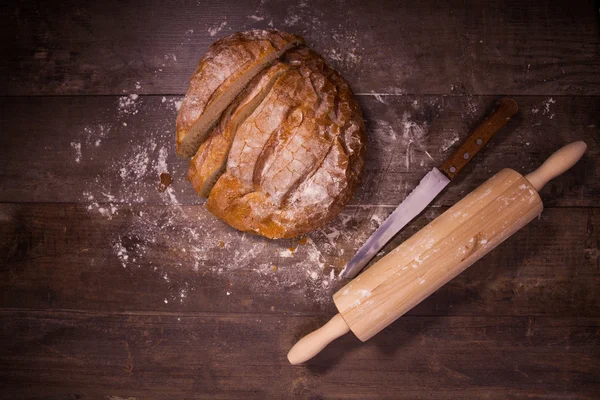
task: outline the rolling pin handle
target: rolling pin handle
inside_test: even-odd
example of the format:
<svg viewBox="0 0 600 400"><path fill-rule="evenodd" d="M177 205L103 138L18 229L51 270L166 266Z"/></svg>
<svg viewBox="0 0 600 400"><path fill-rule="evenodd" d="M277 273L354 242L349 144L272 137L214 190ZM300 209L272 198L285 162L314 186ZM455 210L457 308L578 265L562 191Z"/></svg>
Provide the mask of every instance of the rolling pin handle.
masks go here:
<svg viewBox="0 0 600 400"><path fill-rule="evenodd" d="M340 314L336 314L333 318L322 327L310 333L301 339L292 347L287 356L289 361L293 366L304 362L312 358L320 352L325 347L334 340L350 331L349 327Z"/></svg>
<svg viewBox="0 0 600 400"><path fill-rule="evenodd" d="M536 170L529 174L525 177L538 192L544 187L547 182L568 170L581 158L587 149L587 145L582 141L577 141L566 145L554 153Z"/></svg>

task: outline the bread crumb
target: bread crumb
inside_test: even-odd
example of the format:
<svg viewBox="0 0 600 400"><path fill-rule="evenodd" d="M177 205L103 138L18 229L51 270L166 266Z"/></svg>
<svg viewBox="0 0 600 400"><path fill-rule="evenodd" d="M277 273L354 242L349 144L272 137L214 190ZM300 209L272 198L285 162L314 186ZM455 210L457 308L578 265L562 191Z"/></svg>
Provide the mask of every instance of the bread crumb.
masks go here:
<svg viewBox="0 0 600 400"><path fill-rule="evenodd" d="M170 174L165 172L161 172L163 173L160 173L160 180L158 190L161 193L168 189L169 185L173 182L172 178Z"/></svg>

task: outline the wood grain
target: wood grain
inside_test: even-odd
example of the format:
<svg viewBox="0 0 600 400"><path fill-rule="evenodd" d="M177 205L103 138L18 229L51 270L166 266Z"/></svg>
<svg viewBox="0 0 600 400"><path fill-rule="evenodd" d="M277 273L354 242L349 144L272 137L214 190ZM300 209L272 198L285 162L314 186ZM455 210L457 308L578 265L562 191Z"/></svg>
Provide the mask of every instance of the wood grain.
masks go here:
<svg viewBox="0 0 600 400"><path fill-rule="evenodd" d="M167 195L157 191L160 179L156 164L164 147L168 170L173 179L172 187L178 201L183 204L197 204L201 201L185 178L189 162L177 158L174 146L175 97L143 96L131 101L126 97L100 97L0 98L0 106L5 111L0 117L0 122L11 131L0 138L0 202L89 202L89 193L95 197L94 201L106 202L108 198L103 193L115 196L114 201L124 203L169 203ZM494 107L497 97L387 96L379 100L373 96L359 98L367 120L368 151L363 181L351 205L398 205L432 167L439 167L468 134ZM566 143L583 139L590 147L583 160L564 176L551 182L541 193L546 206L600 206L600 164L593 161L600 156L599 126L600 97L564 97L553 99L542 97L522 97L517 99L522 109L486 146L437 200L434 205L450 206L502 168L509 167L525 174L538 167L544 159ZM78 145L81 152L78 163Z"/></svg>
<svg viewBox="0 0 600 400"><path fill-rule="evenodd" d="M402 2L379 0L375 3L356 0L339 0L328 2L309 0L297 3L280 0L239 2L234 0L181 1L171 8L157 0L124 4L117 1L90 2L72 0L59 3L21 1L6 5L3 11L5 28L4 55L0 63L0 93L8 95L63 95L140 93L147 94L183 94L199 59L214 40L235 31L273 27L304 35L308 43L327 58L348 80L356 93L519 95L600 95L600 38L597 27L597 10L592 1L569 2L525 0L491 5L485 2L437 1Z"/></svg>
<svg viewBox="0 0 600 400"><path fill-rule="evenodd" d="M62 204L5 204L0 207L0 265L0 306L6 308L69 308L106 311L117 310L197 311L219 313L270 312L271 308L278 311L300 315L334 315L331 295L345 283L336 279L326 288L306 274L305 269L318 271L319 276L329 274L330 268L340 270L360 245L378 227L372 218L391 209L353 208L346 211L331 225L308 236L305 244L295 241L270 241L263 238L246 236L217 221L200 206L187 206L169 213L164 206L133 206L120 209L109 219L82 206ZM488 315L597 316L600 310L600 302L596 294L600 259L598 235L600 216L596 208L545 209L540 220L534 221L485 258L412 310L408 315ZM445 209L436 208L427 212L393 239L384 250L384 254L401 243L440 214ZM291 247L296 247L293 257L280 257L279 253ZM117 251L122 245L130 258L125 264ZM192 228L198 228L195 235L186 234ZM325 270L319 271L317 263L323 263ZM140 225L140 220L154 222ZM148 235L147 229L158 231Z"/></svg>
<svg viewBox="0 0 600 400"><path fill-rule="evenodd" d="M495 110L470 132L466 138L462 140L460 145L457 150L446 159L440 169L452 181L456 176L476 155L490 139L508 123L518 110L518 106L516 102L509 98L503 98L497 104Z"/></svg>
<svg viewBox="0 0 600 400"><path fill-rule="evenodd" d="M68 310L5 310L0 311L0 338L3 344L0 355L3 397L15 399L134 398L153 399L176 398L362 398L421 398L423 394L440 399L486 398L543 399L562 397L592 399L596 396L597 375L600 371L598 359L598 318L566 317L559 318L505 317L497 316L440 318L407 316L365 345L349 335L337 341L305 366L291 367L285 358L285 353L298 333L305 333L314 326L319 317L294 317L277 313L265 314L147 313L92 312Z"/></svg>
<svg viewBox="0 0 600 400"><path fill-rule="evenodd" d="M313 398L386 398L595 399L600 389L599 318L600 133L600 40L595 2L543 2L528 0L502 2L350 0L288 2L284 0L140 2L66 0L59 2L19 1L1 4L0 121L0 398L15 399ZM173 144L176 106L200 57L214 40L237 30L271 26L301 34L348 80L365 111L369 140L364 182L353 201L333 223L300 241L267 241L240 234L211 218L184 178L188 163L176 159ZM542 190L546 211L527 227L364 345L350 335L336 342L306 366L290 367L284 355L297 339L321 325L335 312L329 296L342 285L338 279L323 284L329 270L338 270L432 166L439 167L471 129L507 94L521 106L518 114L485 148L425 213L390 242L382 254L402 242L501 168L510 167L527 174L564 143L585 139L590 151L580 164ZM157 189L164 172L174 181L162 193Z"/></svg>

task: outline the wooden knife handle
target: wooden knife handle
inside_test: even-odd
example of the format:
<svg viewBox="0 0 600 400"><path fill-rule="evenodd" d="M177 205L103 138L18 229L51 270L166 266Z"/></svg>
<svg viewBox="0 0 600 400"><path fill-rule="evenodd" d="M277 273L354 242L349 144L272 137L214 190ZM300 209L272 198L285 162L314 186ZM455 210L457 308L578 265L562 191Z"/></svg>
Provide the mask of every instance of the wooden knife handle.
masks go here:
<svg viewBox="0 0 600 400"><path fill-rule="evenodd" d="M518 110L517 102L509 98L503 98L498 104L495 110L480 124L471 132L469 136L461 145L446 161L440 168L451 181L490 139L505 125Z"/></svg>

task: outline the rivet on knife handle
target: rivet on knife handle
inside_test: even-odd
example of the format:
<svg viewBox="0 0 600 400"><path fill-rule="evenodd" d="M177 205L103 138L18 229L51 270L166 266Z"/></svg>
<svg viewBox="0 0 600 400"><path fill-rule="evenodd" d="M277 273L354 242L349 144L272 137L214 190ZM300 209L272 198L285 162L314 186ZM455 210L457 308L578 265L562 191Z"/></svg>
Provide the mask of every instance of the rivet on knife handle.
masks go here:
<svg viewBox="0 0 600 400"><path fill-rule="evenodd" d="M474 129L465 141L461 145L447 160L440 168L451 181L480 150L511 118L518 111L518 107L515 101L508 98L503 98L498 104L493 113Z"/></svg>

